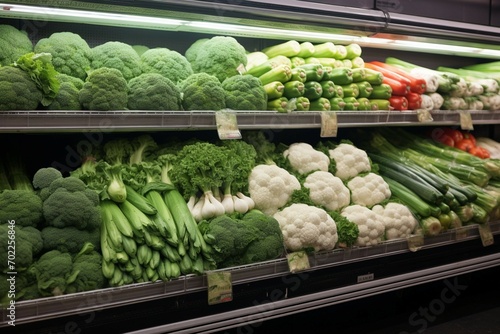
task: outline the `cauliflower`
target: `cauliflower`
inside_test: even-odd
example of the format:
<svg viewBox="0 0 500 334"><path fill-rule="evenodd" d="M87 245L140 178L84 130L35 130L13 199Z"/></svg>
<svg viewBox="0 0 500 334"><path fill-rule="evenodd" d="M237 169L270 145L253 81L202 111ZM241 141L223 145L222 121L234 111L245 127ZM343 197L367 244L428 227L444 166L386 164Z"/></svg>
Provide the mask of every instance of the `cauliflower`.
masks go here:
<svg viewBox="0 0 500 334"><path fill-rule="evenodd" d="M328 171L330 160L328 156L324 153L315 149L311 144L301 142L291 144L283 153L283 156L288 160L292 168L296 171L301 174L307 174L313 171Z"/></svg>
<svg viewBox="0 0 500 334"><path fill-rule="evenodd" d="M50 53L52 56L52 62L55 69L60 73L72 76L80 79L85 80L87 76L87 71L91 65L92 50L85 40L76 33L68 32L58 32L50 35L49 37L41 39L35 44L34 49L35 53Z"/></svg>
<svg viewBox="0 0 500 334"><path fill-rule="evenodd" d="M99 110L103 111L112 110L122 110L126 109L128 102L128 89L127 82L119 70L112 68L103 67L92 71L87 78L87 79L79 93L79 100L84 110Z"/></svg>
<svg viewBox="0 0 500 334"><path fill-rule="evenodd" d="M405 238L411 235L417 226L418 222L408 207L402 204L394 202L389 202L384 206L380 205L376 205L371 209L382 217L383 217L383 222L385 226L385 240L391 240L401 238Z"/></svg>
<svg viewBox="0 0 500 334"><path fill-rule="evenodd" d="M341 143L333 149L329 149L329 157L336 163L336 170L335 175L343 180L347 180L360 174L361 173L371 171L371 163L367 154L364 150L360 149L349 143Z"/></svg>
<svg viewBox="0 0 500 334"><path fill-rule="evenodd" d="M193 71L190 62L181 54L175 51L160 47L147 50L141 55L142 71L144 73L158 73L169 79L176 84L186 79L189 75L193 74Z"/></svg>
<svg viewBox="0 0 500 334"><path fill-rule="evenodd" d="M31 79L30 75L20 68L9 66L0 67L0 110L36 110L42 99L42 93L38 88L35 82Z"/></svg>
<svg viewBox="0 0 500 334"><path fill-rule="evenodd" d="M10 65L17 59L23 55L29 53L33 51L33 45L28 35L25 31L19 30L10 25L4 24L0 26L0 67Z"/></svg>
<svg viewBox="0 0 500 334"><path fill-rule="evenodd" d="M384 200L390 198L391 194L389 186L380 175L371 172L365 175L356 176L347 182L347 186L351 192L351 200L353 204L357 204L369 207L380 203Z"/></svg>
<svg viewBox="0 0 500 334"><path fill-rule="evenodd" d="M225 108L225 93L219 80L215 76L204 73L196 73L191 75L185 80L179 84L183 96L182 105L185 110L220 110Z"/></svg>
<svg viewBox="0 0 500 334"><path fill-rule="evenodd" d="M262 164L254 167L249 176L249 182L248 189L250 197L255 202L255 208L260 210L266 214L271 215L275 213L289 201L294 190L300 190L301 186L299 181L294 175L290 174L287 170L276 165L270 165Z"/></svg>
<svg viewBox="0 0 500 334"><path fill-rule="evenodd" d="M382 217L374 211L362 205L353 204L353 205L348 206L341 210L340 214L345 217L350 221L358 225L359 233L358 237L355 243L356 246L365 246L376 245L384 239L385 227Z"/></svg>
<svg viewBox="0 0 500 334"><path fill-rule="evenodd" d="M329 210L338 210L350 204L350 192L341 179L333 175L332 173L324 171L315 171L307 176L304 182L304 186L309 189L309 196L312 202Z"/></svg>
<svg viewBox="0 0 500 334"><path fill-rule="evenodd" d="M92 48L92 56L91 69L98 69L103 67L116 69L120 71L123 76L127 81L141 74L142 73L141 66L141 58L132 46L123 42L113 41L109 41L105 43Z"/></svg>
<svg viewBox="0 0 500 334"><path fill-rule="evenodd" d="M267 110L267 94L261 82L257 77L250 75L236 75L226 79L222 82L222 86L225 91L226 108L237 110Z"/></svg>
<svg viewBox="0 0 500 334"><path fill-rule="evenodd" d="M128 108L131 110L170 110L174 111L181 110L181 94L179 89L172 80L158 73L144 73L128 81Z"/></svg>
<svg viewBox="0 0 500 334"><path fill-rule="evenodd" d="M297 203L289 206L277 212L272 216L279 222L286 248L291 251L297 251L307 249L314 249L314 251L329 250L333 249L338 241L338 237L336 224L332 217L323 209L305 204Z"/></svg>

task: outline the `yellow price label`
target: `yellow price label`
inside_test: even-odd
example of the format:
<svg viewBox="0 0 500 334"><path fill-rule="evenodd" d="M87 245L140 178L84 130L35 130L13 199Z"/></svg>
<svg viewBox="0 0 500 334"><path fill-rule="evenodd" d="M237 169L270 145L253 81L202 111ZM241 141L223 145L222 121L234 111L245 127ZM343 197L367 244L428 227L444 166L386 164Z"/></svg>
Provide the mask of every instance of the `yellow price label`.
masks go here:
<svg viewBox="0 0 500 334"><path fill-rule="evenodd" d="M207 272L208 296L208 304L211 305L232 301L233 298L231 273L222 271L223 272Z"/></svg>

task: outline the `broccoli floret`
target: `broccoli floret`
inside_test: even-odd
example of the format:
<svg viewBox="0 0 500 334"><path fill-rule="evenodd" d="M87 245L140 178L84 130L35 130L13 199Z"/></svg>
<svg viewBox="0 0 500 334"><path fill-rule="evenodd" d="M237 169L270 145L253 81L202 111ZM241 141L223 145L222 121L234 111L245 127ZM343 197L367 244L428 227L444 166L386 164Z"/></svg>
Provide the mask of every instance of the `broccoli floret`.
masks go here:
<svg viewBox="0 0 500 334"><path fill-rule="evenodd" d="M35 82L31 78L29 74L19 68L11 66L0 67L0 110L36 110L42 99L42 93L38 88Z"/></svg>
<svg viewBox="0 0 500 334"><path fill-rule="evenodd" d="M182 110L180 89L169 79L158 73L144 73L132 79L128 83L129 94L128 99L128 109L133 110Z"/></svg>
<svg viewBox="0 0 500 334"><path fill-rule="evenodd" d="M80 35L70 32L58 32L50 35L49 37L41 39L35 44L34 49L36 53L50 53L52 56L52 62L56 70L61 73L84 80L87 75L87 71L90 67L92 54L92 50L85 40Z"/></svg>
<svg viewBox="0 0 500 334"><path fill-rule="evenodd" d="M91 69L98 69L103 67L112 68L119 70L125 79L127 81L141 74L141 62L140 57L131 45L122 42L114 41L110 41L92 48L92 56Z"/></svg>
<svg viewBox="0 0 500 334"><path fill-rule="evenodd" d="M41 255L39 259L28 269L37 277L37 286L41 296L49 296L62 295L66 290L67 285L74 281L75 277L72 267L73 265L72 256L68 253L64 253L57 250L51 250Z"/></svg>
<svg viewBox="0 0 500 334"><path fill-rule="evenodd" d="M128 102L128 90L127 81L119 70L112 68L102 67L91 72L79 93L79 100L84 110L100 110L104 111L111 110L122 110L126 109Z"/></svg>
<svg viewBox="0 0 500 334"><path fill-rule="evenodd" d="M239 74L238 68L246 65L247 61L246 50L235 38L228 36L215 36L201 44L201 45L195 53L195 56L191 63L194 72L197 73L204 72L216 76L221 83L227 78Z"/></svg>
<svg viewBox="0 0 500 334"><path fill-rule="evenodd" d="M185 56L188 61L190 62L194 61L197 55L197 54L205 42L209 40L209 38L200 38L192 43L185 52Z"/></svg>
<svg viewBox="0 0 500 334"><path fill-rule="evenodd" d="M43 203L43 215L46 226L51 226L61 228L73 226L81 230L93 230L99 227L101 218L97 198L81 179L71 176L54 180L50 185Z"/></svg>
<svg viewBox="0 0 500 334"><path fill-rule="evenodd" d="M267 110L267 94L259 79L251 75L236 75L226 79L222 82L222 86L225 91L225 100L227 108L235 110Z"/></svg>
<svg viewBox="0 0 500 334"><path fill-rule="evenodd" d="M24 270L26 271L18 272L15 278L15 286L16 294L15 296L16 300L29 300L39 298L41 297L39 293L35 275L29 270ZM0 306L4 305L8 306L8 303L10 303L10 299L8 293L11 287L9 280L12 276L0 273Z"/></svg>
<svg viewBox="0 0 500 334"><path fill-rule="evenodd" d="M142 69L142 73L158 73L169 79L176 84L185 79L190 75L194 73L193 72L190 62L181 54L175 51L164 48L155 48L148 50L141 55Z"/></svg>
<svg viewBox="0 0 500 334"><path fill-rule="evenodd" d="M15 220L17 226L37 226L42 220L42 200L34 191L26 190L18 190L6 190L0 193L0 224L3 224L10 220Z"/></svg>
<svg viewBox="0 0 500 334"><path fill-rule="evenodd" d="M32 182L34 189L41 189L49 187L52 182L56 179L63 178L63 176L61 172L57 169L53 167L43 167L39 169L38 169L33 176Z"/></svg>
<svg viewBox="0 0 500 334"><path fill-rule="evenodd" d="M49 110L81 110L82 108L79 99L79 91L83 86L84 82L80 79L61 73L56 76L60 83L60 86L57 94L52 102L48 107Z"/></svg>
<svg viewBox="0 0 500 334"><path fill-rule="evenodd" d="M12 271L12 268L9 268L9 264L7 256L8 254L9 240L15 240L15 253L16 257L14 262L16 271L20 272L24 271L31 266L37 255L41 252L43 244L40 231L33 227L23 227L18 225L2 224L0 227L0 253L1 255L0 272ZM14 239L8 237L12 235Z"/></svg>
<svg viewBox="0 0 500 334"><path fill-rule="evenodd" d="M328 213L334 220L336 224L338 237L338 247L344 248L352 246L357 241L359 234L359 229L358 225L339 213L338 211L329 211Z"/></svg>
<svg viewBox="0 0 500 334"><path fill-rule="evenodd" d="M33 44L29 38L26 32L19 30L12 26L4 24L5 25L0 25L0 67L12 64L16 59L25 54L33 51Z"/></svg>
<svg viewBox="0 0 500 334"><path fill-rule="evenodd" d="M75 254L88 242L92 244L96 249L100 249L100 230L96 228L90 231L86 230L81 230L74 227L57 228L52 226L46 226L41 231L41 236L43 240L43 246L45 251L53 250L55 249L64 252Z"/></svg>
<svg viewBox="0 0 500 334"><path fill-rule="evenodd" d="M82 246L80 251L73 259L73 272L77 273L74 281L67 286L66 293L71 293L96 290L104 287L106 281L102 271L102 255L96 251L94 245L90 243L87 243Z"/></svg>
<svg viewBox="0 0 500 334"><path fill-rule="evenodd" d="M220 110L225 108L225 97L224 90L219 80L215 76L204 73L195 73L190 76L179 85L183 96L182 105L185 110Z"/></svg>

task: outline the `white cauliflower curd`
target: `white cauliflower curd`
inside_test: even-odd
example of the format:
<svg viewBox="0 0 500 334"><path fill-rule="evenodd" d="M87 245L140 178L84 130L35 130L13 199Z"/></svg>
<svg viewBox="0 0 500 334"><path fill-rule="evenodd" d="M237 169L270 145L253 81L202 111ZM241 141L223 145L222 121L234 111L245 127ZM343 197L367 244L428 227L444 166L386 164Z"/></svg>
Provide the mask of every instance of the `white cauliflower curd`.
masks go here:
<svg viewBox="0 0 500 334"><path fill-rule="evenodd" d="M315 171L307 176L304 182L304 186L309 189L309 196L312 202L317 205L325 208L328 210L338 210L350 204L350 190L345 185L341 179L333 175L332 173L324 171Z"/></svg>
<svg viewBox="0 0 500 334"><path fill-rule="evenodd" d="M406 205L394 202L390 202L385 205L385 207L381 205L376 205L371 209L381 216L385 227L385 240L391 240L401 238L405 238L411 235L417 226L418 222L410 210Z"/></svg>
<svg viewBox="0 0 500 334"><path fill-rule="evenodd" d="M329 166L330 162L330 158L324 153L316 149L311 145L307 143L300 142L291 144L283 153L283 157L287 158L292 168L296 171L301 174L306 174L318 170L324 171L328 171Z"/></svg>
<svg viewBox="0 0 500 334"><path fill-rule="evenodd" d="M368 207L371 207L376 204L380 203L391 196L391 192L389 186L380 175L370 172L368 174L357 176L347 182L347 186L351 192L351 203L361 205Z"/></svg>
<svg viewBox="0 0 500 334"><path fill-rule="evenodd" d="M343 180L347 180L356 176L362 173L371 171L371 162L366 152L349 143L341 143L333 149L329 149L329 157L335 161L336 167L336 171L335 175Z"/></svg>
<svg viewBox="0 0 500 334"><path fill-rule="evenodd" d="M340 214L348 219L352 222L358 225L359 233L358 237L355 243L356 246L369 246L376 245L384 239L385 226L380 215L374 211L362 205L353 204L344 208L340 213Z"/></svg>

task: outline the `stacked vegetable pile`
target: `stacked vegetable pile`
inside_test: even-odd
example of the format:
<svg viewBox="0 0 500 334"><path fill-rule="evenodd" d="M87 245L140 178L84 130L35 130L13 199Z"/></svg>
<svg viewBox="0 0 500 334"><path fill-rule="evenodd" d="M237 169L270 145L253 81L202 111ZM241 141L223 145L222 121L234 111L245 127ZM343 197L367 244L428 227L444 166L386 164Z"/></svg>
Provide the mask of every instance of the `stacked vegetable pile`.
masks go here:
<svg viewBox="0 0 500 334"><path fill-rule="evenodd" d="M497 159L480 158L457 148L447 146L432 138L426 138L401 129L387 129L373 130L365 141L360 141L359 145L365 148L373 161L378 164L380 174L389 185L392 193L415 213L421 222L421 227L425 235L434 235L451 228L473 223L483 224L492 219L498 218L498 214L500 190L497 185L500 174L500 163Z"/></svg>

